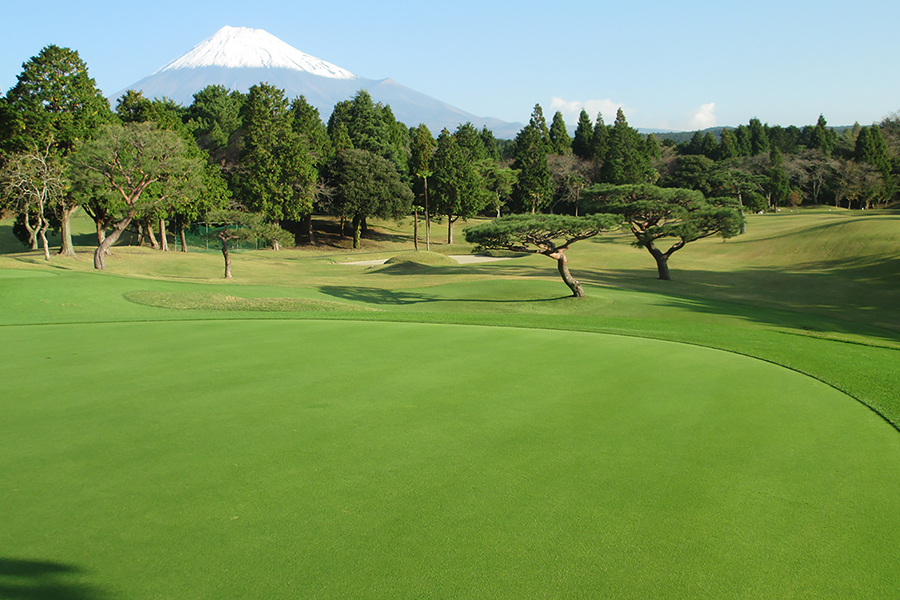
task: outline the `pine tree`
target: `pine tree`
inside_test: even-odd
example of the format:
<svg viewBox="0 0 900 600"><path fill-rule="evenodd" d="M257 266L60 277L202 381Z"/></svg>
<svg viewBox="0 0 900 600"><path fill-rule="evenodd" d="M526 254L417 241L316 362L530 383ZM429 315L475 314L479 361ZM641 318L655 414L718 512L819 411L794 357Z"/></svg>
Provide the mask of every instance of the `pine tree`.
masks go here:
<svg viewBox="0 0 900 600"><path fill-rule="evenodd" d="M410 178L413 182L413 190L416 197L422 200L421 205L424 209L425 221L426 249L430 251L430 232L431 214L429 198L429 179L433 173L431 164L436 142L427 126L421 124L411 130L410 155L408 162Z"/></svg>
<svg viewBox="0 0 900 600"><path fill-rule="evenodd" d="M707 132L704 136L701 143L701 150L700 154L714 160L718 150L718 143L711 132Z"/></svg>
<svg viewBox="0 0 900 600"><path fill-rule="evenodd" d="M876 124L869 127L862 127L856 140L855 151L857 162L870 164L881 174L882 184L881 194L884 199L889 199L894 195L896 186L892 171L892 162L888 150L887 145L880 128Z"/></svg>
<svg viewBox="0 0 900 600"><path fill-rule="evenodd" d="M76 51L53 45L42 48L40 53L24 63L16 85L6 93L0 143L6 152L18 152L44 148L50 143L64 155L71 151L78 140L88 139L104 124L115 120L108 101L88 73L88 67Z"/></svg>

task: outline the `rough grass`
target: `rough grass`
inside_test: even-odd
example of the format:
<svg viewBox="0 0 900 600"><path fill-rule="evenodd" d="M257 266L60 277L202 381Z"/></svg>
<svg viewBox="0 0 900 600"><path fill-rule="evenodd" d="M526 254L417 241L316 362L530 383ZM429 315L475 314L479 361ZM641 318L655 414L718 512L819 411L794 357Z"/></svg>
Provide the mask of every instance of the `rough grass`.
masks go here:
<svg viewBox="0 0 900 600"><path fill-rule="evenodd" d="M377 309L344 303L298 298L247 298L213 293L195 292L164 292L141 290L125 293L124 298L130 302L150 306L180 310L246 311L285 312L314 311L369 311Z"/></svg>

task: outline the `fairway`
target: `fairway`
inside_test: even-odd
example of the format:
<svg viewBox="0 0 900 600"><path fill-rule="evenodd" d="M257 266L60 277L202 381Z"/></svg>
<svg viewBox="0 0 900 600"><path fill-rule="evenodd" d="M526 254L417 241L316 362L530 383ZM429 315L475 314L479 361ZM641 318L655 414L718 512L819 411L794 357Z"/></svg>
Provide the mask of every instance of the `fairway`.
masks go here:
<svg viewBox="0 0 900 600"><path fill-rule="evenodd" d="M900 512L900 435L870 409L823 383L776 365L731 353L678 343L581 332L391 322L207 320L6 326L2 330L3 390L0 402L0 597L80 598L890 598L900 589Z"/></svg>

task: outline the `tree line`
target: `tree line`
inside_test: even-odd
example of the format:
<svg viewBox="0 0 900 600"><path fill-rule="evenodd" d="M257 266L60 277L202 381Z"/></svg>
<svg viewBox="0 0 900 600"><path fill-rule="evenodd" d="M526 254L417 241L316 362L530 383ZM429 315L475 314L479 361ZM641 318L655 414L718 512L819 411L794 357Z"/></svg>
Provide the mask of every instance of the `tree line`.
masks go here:
<svg viewBox="0 0 900 600"><path fill-rule="evenodd" d="M0 188L5 210L16 214L15 231L31 249L42 246L48 259L46 232L50 227L61 232L60 254L74 256L69 219L80 206L96 223L95 267L102 269L109 249L127 229L137 233L140 241L167 251L167 232L172 231L186 252L185 231L197 222L211 223L226 260L226 276L230 275L229 242L252 236L272 246L316 242L312 214L333 214L357 248L371 218L415 217L417 249L421 214L426 248L431 247L433 219L447 225L446 241L453 244L453 222L479 215L530 215L519 228L533 237L545 214L576 218L591 214L613 215L587 228L598 233L613 222L629 222L638 246L646 247L657 261L660 278L668 279L667 257L686 243L712 234L735 235L741 211L828 201L861 209L892 202L896 187L900 118L892 117L870 127L853 127L837 135L822 118L811 127L769 127L756 120L719 135L697 133L685 144L643 135L630 127L621 108L611 125L582 111L572 137L559 111L548 125L539 104L514 140L497 140L488 128L476 129L470 122L433 134L423 123L411 128L396 120L389 105L377 104L365 90L335 105L327 120L302 96L290 99L277 87L262 82L243 94L212 85L196 93L190 107L128 90L111 109L76 51L51 45L26 62L16 84L0 101ZM467 231L467 238L483 246L527 248L527 240L511 241L509 226L502 242ZM564 234L558 221L544 221L544 233ZM667 237L677 240L668 250L657 249L655 241ZM585 239L582 225L572 221L572 239ZM561 246L553 243L541 251L559 258Z"/></svg>

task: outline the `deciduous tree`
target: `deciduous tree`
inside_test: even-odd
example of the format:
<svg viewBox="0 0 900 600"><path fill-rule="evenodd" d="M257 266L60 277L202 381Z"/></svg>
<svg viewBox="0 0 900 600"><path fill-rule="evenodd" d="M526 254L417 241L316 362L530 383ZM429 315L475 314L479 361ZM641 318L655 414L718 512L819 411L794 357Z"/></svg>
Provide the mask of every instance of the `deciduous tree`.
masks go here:
<svg viewBox="0 0 900 600"><path fill-rule="evenodd" d="M40 238L46 260L50 260L50 256L46 234L49 224L46 211L66 197L70 184L65 167L49 144L42 151L20 152L11 156L0 171L0 191L5 200L4 204L25 216L24 224L28 232L31 248L36 249L38 236ZM31 219L32 214L35 220L33 225Z"/></svg>
<svg viewBox="0 0 900 600"><path fill-rule="evenodd" d="M113 226L113 230L99 245L94 254L95 269L104 269L106 252L118 239L123 231L139 213L166 202L173 198L189 198L199 193L202 187L201 174L205 165L201 159L190 156L181 137L172 131L160 130L151 123L133 123L124 125L110 124L103 127L94 139L81 143L71 157L73 181L83 189L103 190L117 198L118 220Z"/></svg>

